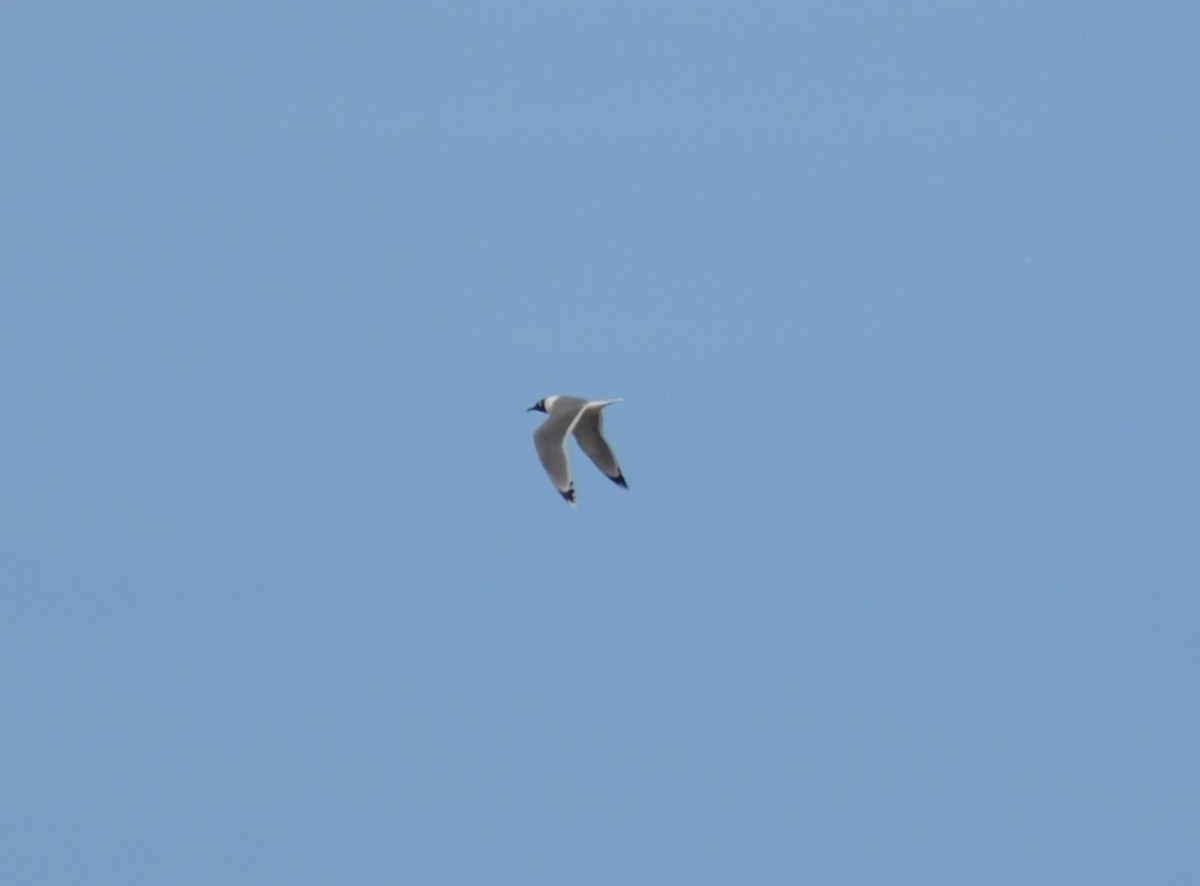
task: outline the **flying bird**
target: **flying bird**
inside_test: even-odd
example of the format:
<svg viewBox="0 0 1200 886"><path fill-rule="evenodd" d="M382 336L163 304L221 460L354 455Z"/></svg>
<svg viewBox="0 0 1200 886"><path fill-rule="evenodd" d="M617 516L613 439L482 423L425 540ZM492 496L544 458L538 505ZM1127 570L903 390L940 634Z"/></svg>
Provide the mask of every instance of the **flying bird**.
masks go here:
<svg viewBox="0 0 1200 886"><path fill-rule="evenodd" d="M621 399L593 401L575 397L554 395L546 397L527 410L546 413L549 417L534 433L535 446L540 460L555 487L569 504L575 506L575 492L571 466L567 451L567 439L573 433L580 446L597 467L616 484L628 488L614 453L602 433L602 410Z"/></svg>

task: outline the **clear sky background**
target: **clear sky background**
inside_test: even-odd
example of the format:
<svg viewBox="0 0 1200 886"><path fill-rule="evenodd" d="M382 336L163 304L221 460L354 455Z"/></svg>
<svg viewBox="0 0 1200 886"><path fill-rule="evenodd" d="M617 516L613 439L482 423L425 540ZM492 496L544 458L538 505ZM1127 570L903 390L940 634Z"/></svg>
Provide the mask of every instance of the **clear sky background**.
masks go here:
<svg viewBox="0 0 1200 886"><path fill-rule="evenodd" d="M808 883L1200 883L1200 50L1196 3L436 3L10 4L0 18L0 667L0 879L11 884L248 883L583 884ZM617 489L576 452L577 509L565 506L535 460L531 404L550 393L624 399L606 417L631 490Z"/></svg>

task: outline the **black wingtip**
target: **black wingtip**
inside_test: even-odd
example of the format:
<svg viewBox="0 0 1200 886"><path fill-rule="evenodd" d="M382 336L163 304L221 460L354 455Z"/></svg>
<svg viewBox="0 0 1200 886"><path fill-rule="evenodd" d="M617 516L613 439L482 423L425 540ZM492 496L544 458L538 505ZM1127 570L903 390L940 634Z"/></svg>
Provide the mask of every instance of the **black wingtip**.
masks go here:
<svg viewBox="0 0 1200 886"><path fill-rule="evenodd" d="M571 505L575 505L575 491L573 487L565 492L560 492L563 498Z"/></svg>
<svg viewBox="0 0 1200 886"><path fill-rule="evenodd" d="M623 488L628 489L628 486L623 474L619 473L616 477L609 477L612 481Z"/></svg>

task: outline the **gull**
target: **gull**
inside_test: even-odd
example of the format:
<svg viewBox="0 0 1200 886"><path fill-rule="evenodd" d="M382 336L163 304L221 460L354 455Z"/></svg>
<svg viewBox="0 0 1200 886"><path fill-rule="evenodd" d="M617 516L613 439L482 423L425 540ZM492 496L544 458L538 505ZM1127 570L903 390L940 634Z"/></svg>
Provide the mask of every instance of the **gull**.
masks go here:
<svg viewBox="0 0 1200 886"><path fill-rule="evenodd" d="M540 461L557 490L570 505L575 506L575 493L570 462L567 452L567 439L573 433L580 446L598 468L616 484L628 488L614 453L602 433L602 409L622 399L593 401L569 396L554 395L546 397L527 410L546 413L550 417L535 431L534 440Z"/></svg>

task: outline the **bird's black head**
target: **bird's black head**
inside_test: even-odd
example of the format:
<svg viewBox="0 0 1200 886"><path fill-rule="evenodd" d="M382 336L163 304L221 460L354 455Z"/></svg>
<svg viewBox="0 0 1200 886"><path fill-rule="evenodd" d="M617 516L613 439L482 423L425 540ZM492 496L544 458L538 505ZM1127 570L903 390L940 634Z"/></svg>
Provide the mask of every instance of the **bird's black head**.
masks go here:
<svg viewBox="0 0 1200 886"><path fill-rule="evenodd" d="M533 406L526 410L528 411L537 411L545 413L547 412L546 399L543 399L539 401Z"/></svg>

